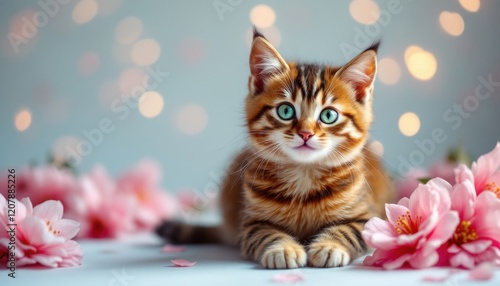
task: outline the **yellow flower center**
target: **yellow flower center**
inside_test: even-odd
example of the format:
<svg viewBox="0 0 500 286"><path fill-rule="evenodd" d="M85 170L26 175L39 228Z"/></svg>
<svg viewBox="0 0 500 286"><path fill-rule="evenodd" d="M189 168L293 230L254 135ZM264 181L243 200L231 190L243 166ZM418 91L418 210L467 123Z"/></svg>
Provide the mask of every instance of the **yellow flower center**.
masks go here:
<svg viewBox="0 0 500 286"><path fill-rule="evenodd" d="M469 242L474 241L479 238L478 237L476 231L472 228L471 227L471 222L463 219L457 227L453 236L450 241L455 244L460 245L465 244Z"/></svg>
<svg viewBox="0 0 500 286"><path fill-rule="evenodd" d="M47 220L49 221L46 221L46 225L49 230L49 232L51 232L55 235L60 234L60 231L55 229L52 225L51 221Z"/></svg>
<svg viewBox="0 0 500 286"><path fill-rule="evenodd" d="M500 198L500 186L497 185L496 182L492 181L494 182L487 183L485 186L484 190L493 191L491 192L495 193L498 198Z"/></svg>
<svg viewBox="0 0 500 286"><path fill-rule="evenodd" d="M398 233L399 234L413 234L417 232L420 224L422 220L422 218L418 216L413 219L409 210L405 215L398 216L398 218L396 224L394 228Z"/></svg>

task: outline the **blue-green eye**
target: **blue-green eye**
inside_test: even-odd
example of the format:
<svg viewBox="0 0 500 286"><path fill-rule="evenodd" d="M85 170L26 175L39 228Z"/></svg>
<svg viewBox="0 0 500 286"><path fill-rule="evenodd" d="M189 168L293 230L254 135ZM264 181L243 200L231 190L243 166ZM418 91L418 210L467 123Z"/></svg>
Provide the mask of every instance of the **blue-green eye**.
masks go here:
<svg viewBox="0 0 500 286"><path fill-rule="evenodd" d="M288 103L283 103L277 107L277 112L279 117L283 120L289 120L293 119L295 115L295 111L293 107L293 106Z"/></svg>
<svg viewBox="0 0 500 286"><path fill-rule="evenodd" d="M320 119L323 123L328 124L332 124L336 122L338 118L338 112L332 109L327 108L322 111L320 115Z"/></svg>

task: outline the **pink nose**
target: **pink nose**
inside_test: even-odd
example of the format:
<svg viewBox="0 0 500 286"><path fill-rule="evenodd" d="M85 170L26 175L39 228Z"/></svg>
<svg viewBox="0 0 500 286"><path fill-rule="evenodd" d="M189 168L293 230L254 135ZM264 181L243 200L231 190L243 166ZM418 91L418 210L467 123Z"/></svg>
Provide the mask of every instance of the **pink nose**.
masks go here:
<svg viewBox="0 0 500 286"><path fill-rule="evenodd" d="M304 141L308 141L313 135L314 137L314 133L313 133L309 131L300 131L299 133Z"/></svg>

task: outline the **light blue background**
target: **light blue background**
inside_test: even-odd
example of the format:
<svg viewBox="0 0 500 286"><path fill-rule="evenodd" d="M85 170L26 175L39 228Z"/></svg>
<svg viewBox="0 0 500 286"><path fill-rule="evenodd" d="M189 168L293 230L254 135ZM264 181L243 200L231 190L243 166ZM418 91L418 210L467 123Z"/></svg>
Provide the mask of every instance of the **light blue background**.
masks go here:
<svg viewBox="0 0 500 286"><path fill-rule="evenodd" d="M70 0L44 27L40 28L29 50L13 57L6 40L11 18L24 9L41 10L36 1L1 1L0 6L0 97L0 132L1 136L0 169L26 166L30 161L44 162L55 142L62 136L82 136L82 131L97 128L101 119L110 118L116 128L76 167L80 174L99 162L115 174L129 167L142 158L147 157L159 161L164 171L164 185L170 190L192 187L202 190L218 180L227 163L244 141L243 106L249 69L247 64L249 49L246 34L252 24L249 18L250 11L256 4L268 4L276 13L275 27L281 32L281 42L278 49L285 58L339 64L343 64L348 60L341 51L341 42L353 45L357 29L365 30L365 26L354 21L349 12L349 1L244 1L223 14L223 19L219 18L212 1L123 1L117 10L109 15L98 15L88 23L79 26L72 21L71 14L77 0ZM419 1L401 0L402 11L391 19L371 41L381 38L380 58L389 57L398 60L402 73L401 79L395 86L376 82L374 111L376 119L372 129L372 138L381 141L385 148L384 163L396 176L401 157L408 159L417 146L414 141L431 138L432 129L443 128L447 141L436 146L436 151L425 157L425 165L439 158L452 146L463 143L474 158L492 149L500 137L500 88L488 99L480 101L479 107L455 131L443 118L444 113L473 93L479 82L478 77L492 77L500 82L500 22L498 1L482 1L478 13L466 12L456 0L440 1ZM99 102L99 90L105 82L117 79L121 71L133 65L117 63L113 54L117 44L114 34L117 23L129 16L140 17L145 28L139 39L153 38L161 45L161 56L156 64L169 75L155 90L163 96L165 104L162 114L152 119L143 118L135 108L125 120ZM404 62L404 49L414 43L435 54L438 63L437 74L430 81L419 81L410 75ZM185 135L176 127L175 118L178 110L186 104L196 104L204 107L208 115L208 127L196 136ZM179 44L184 38L198 39L204 47L204 56L199 63L187 64L179 58ZM465 30L460 37L449 36L439 25L439 14L444 10L459 13L465 20ZM398 128L398 117L409 111L419 114L422 128L415 137L402 136ZM93 76L81 76L77 71L77 59L86 52L98 53L101 65ZM22 108L30 109L33 116L32 126L23 133L14 128L14 116ZM37 100L36 86L50 86L53 103ZM386 10L388 1L377 1L381 10ZM52 106L64 106L56 110Z"/></svg>

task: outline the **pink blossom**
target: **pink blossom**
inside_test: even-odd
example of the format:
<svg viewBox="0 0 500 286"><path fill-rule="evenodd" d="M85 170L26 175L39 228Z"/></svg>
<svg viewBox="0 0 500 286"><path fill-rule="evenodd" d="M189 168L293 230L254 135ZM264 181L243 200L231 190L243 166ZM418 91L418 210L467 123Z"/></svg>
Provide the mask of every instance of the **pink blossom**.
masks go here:
<svg viewBox="0 0 500 286"><path fill-rule="evenodd" d="M438 177L443 179L451 184L455 184L455 169L459 164L452 162L447 159L435 161L431 166L430 169L430 177L434 178Z"/></svg>
<svg viewBox="0 0 500 286"><path fill-rule="evenodd" d="M150 161L142 161L134 168L124 173L117 181L117 189L120 195L129 195L134 198L134 207L133 218L135 225L138 230L145 230L150 231L160 223L164 218L169 218L174 214L176 205L174 199L164 190L160 187L161 173L160 167L156 164Z"/></svg>
<svg viewBox="0 0 500 286"><path fill-rule="evenodd" d="M114 238L133 230L133 222L130 212L134 210L131 198L117 193L115 183L110 177L104 168L100 167L95 167L92 171L80 178L78 182L78 187L74 195L69 200L70 211L68 216L81 222L81 230L78 238Z"/></svg>
<svg viewBox="0 0 500 286"><path fill-rule="evenodd" d="M471 169L464 165L460 165L455 171L457 184L462 183L465 181L470 180L474 185L478 195L484 191L491 191L500 199L500 142L498 142L495 148L491 152L479 157L478 161L473 163Z"/></svg>
<svg viewBox="0 0 500 286"><path fill-rule="evenodd" d="M500 219L500 200L496 199L495 194L491 192L482 192L477 196L474 187L470 181L466 181L456 185L451 193L451 209L455 210L459 213L460 222L457 227L447 246L447 251L449 254L449 262L452 267L462 267L470 269L483 262L493 262L500 266Z"/></svg>
<svg viewBox="0 0 500 286"><path fill-rule="evenodd" d="M479 265L469 272L469 280L478 281L485 281L489 280L493 277L494 271L494 267L495 266L490 263L486 262Z"/></svg>
<svg viewBox="0 0 500 286"><path fill-rule="evenodd" d="M17 197L29 197L33 204L37 205L47 200L60 200L65 206L68 194L72 194L76 186L76 181L72 174L68 171L59 169L53 166L46 166L42 167L34 167L21 170L16 178L16 185L17 183L16 193ZM2 176L0 183L1 186L7 186L7 176ZM0 193L7 197L7 188L0 188Z"/></svg>
<svg viewBox="0 0 500 286"><path fill-rule="evenodd" d="M424 169L418 168L414 168L409 171L403 178L396 182L395 186L397 194L399 199L406 197L410 197L412 193L413 193L420 183L419 179L423 178L427 178L430 176L429 172Z"/></svg>
<svg viewBox="0 0 500 286"><path fill-rule="evenodd" d="M438 248L451 238L459 222L458 213L450 209L451 203L449 192L453 189L450 184L439 178L431 180L425 185L419 185L409 198L402 198L398 204L386 204L387 221L377 218L373 218L367 222L362 233L364 239L369 246L377 249L372 255L366 257L363 263L370 266L380 266L386 269L394 269L402 267L406 263L415 268L431 267L437 263L439 259Z"/></svg>
<svg viewBox="0 0 500 286"><path fill-rule="evenodd" d="M189 261L184 259L173 259L171 261L175 267L191 267L197 264L197 262L196 261L192 262Z"/></svg>
<svg viewBox="0 0 500 286"><path fill-rule="evenodd" d="M80 265L81 263L83 254L79 244L71 239L79 232L79 223L69 219L63 219L63 206L61 202L52 200L46 201L38 205L33 208L29 198L25 198L20 201L12 199L7 202L3 195L0 195L0 234L0 255L7 251L9 245L10 239L6 234L10 227L8 224L13 222L9 221L8 210L8 203L14 203L16 209L15 224L16 222L15 239L15 246L16 266L28 265L37 263L49 267L64 267Z"/></svg>

